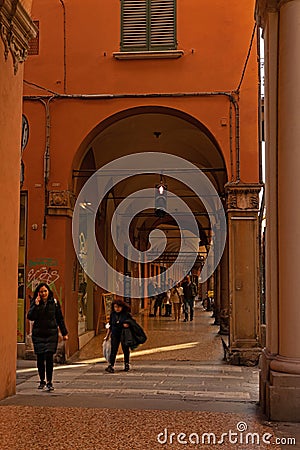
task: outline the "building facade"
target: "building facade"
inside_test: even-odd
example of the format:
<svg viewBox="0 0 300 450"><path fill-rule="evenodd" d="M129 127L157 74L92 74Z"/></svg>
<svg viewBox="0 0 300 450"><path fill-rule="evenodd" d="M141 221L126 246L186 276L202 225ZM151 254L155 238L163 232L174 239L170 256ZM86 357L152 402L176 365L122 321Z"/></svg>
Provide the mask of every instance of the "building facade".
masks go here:
<svg viewBox="0 0 300 450"><path fill-rule="evenodd" d="M38 281L48 281L63 307L70 334L69 350L71 354L87 342L97 329L102 289L88 277L78 263L72 240L72 221L74 205L82 188L91 175L111 162L127 155L153 152L181 157L190 162L205 173L224 203L228 226L227 246L218 269L202 290L213 290L221 331L230 333L230 359L237 364L256 364L261 350L258 250L258 219L260 183L260 160L258 140L258 65L253 0L233 0L229 9L226 1L208 2L197 0L120 0L86 2L62 0L33 2L32 16L40 34L31 44L30 56L26 64L23 111L29 126L29 141L23 153L24 179L22 189L27 217L26 221L24 259L19 268L26 283L26 303ZM207 254L213 234L204 206L195 195L180 182L180 175L171 179L162 167L160 173L143 178L140 174L126 182L113 183L95 214L97 242L107 261L119 273L140 278L162 274L169 266L178 250L179 235L170 217L160 218L152 213L138 215L131 230L131 242L141 251L146 251L152 229L159 228L171 235L166 258L152 264L131 261L129 256L116 251L110 235L110 222L121 201L142 187L148 188L157 185L162 177L168 188L186 202L195 215L200 232L199 253ZM82 237L80 252L84 256L91 245L88 223ZM147 305L147 291L141 300L131 300L134 310ZM113 291L118 280L116 275L107 280L107 291ZM194 276L200 276L201 261L194 268ZM91 203L87 198L80 205L86 209Z"/></svg>
<svg viewBox="0 0 300 450"><path fill-rule="evenodd" d="M22 117L23 63L27 55L28 42L35 34L34 27L30 18L31 1L27 0L22 1L0 0L0 7L0 130L0 182L1 186L0 193L0 200L5 210L5 216L2 221L1 226L0 242L2 255L0 263L1 280L0 293L1 297L0 308L0 346L1 360L0 383L0 398L14 394L15 388L16 347L15 342L17 330L17 287L16 283L18 263L19 208L20 186L20 164Z"/></svg>

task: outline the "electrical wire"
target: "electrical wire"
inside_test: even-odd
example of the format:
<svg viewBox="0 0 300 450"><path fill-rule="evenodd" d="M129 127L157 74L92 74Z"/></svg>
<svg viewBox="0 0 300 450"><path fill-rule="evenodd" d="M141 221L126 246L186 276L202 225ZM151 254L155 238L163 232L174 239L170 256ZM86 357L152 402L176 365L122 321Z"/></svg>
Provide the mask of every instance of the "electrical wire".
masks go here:
<svg viewBox="0 0 300 450"><path fill-rule="evenodd" d="M239 93L245 74L250 56L253 44L257 24L255 23L252 33L252 34L249 47L248 50L247 56L245 62L242 73L240 81L238 86L236 90L237 93Z"/></svg>

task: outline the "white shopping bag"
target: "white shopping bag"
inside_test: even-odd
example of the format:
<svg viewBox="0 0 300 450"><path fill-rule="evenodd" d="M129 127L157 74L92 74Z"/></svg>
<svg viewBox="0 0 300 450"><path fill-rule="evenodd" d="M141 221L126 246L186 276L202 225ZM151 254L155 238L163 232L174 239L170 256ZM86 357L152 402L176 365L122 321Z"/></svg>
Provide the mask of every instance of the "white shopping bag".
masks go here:
<svg viewBox="0 0 300 450"><path fill-rule="evenodd" d="M108 363L110 362L111 346L111 338L109 337L108 339L103 341L103 355Z"/></svg>

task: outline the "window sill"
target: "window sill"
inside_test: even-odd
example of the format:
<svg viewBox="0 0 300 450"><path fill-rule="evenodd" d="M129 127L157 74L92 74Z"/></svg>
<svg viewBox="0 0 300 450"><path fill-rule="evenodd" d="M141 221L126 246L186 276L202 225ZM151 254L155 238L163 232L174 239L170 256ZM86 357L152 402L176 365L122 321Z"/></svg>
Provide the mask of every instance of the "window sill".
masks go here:
<svg viewBox="0 0 300 450"><path fill-rule="evenodd" d="M114 58L119 60L148 59L176 59L180 58L184 54L183 50L167 50L163 51L142 51L120 52L114 52L113 55Z"/></svg>

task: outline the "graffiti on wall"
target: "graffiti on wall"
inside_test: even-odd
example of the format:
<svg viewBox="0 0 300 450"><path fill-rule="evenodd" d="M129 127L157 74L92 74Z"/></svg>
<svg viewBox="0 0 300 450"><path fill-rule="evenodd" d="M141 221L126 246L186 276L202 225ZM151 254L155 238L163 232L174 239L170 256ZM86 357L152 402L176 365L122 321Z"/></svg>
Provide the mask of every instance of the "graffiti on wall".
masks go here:
<svg viewBox="0 0 300 450"><path fill-rule="evenodd" d="M61 301L62 293L62 289L58 282L60 279L59 268L53 268L50 266L59 266L56 260L52 258L37 258L37 259L29 261L29 269L27 277L27 288L30 292L30 295L32 295L39 283L44 283L48 284L50 288L53 292L56 299Z"/></svg>
<svg viewBox="0 0 300 450"><path fill-rule="evenodd" d="M33 260L29 260L29 264L28 262L29 267L42 266L58 266L58 263L56 259L52 258L37 258Z"/></svg>

